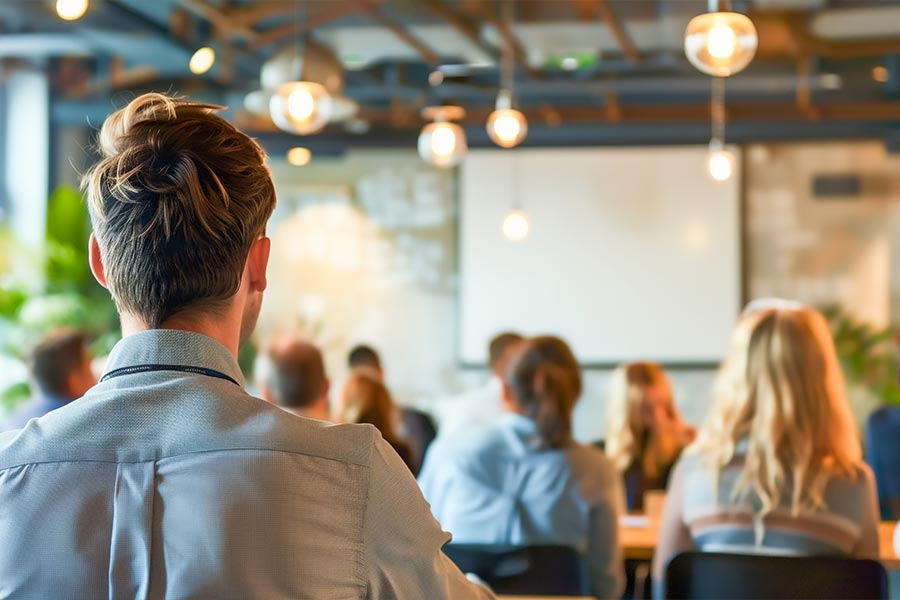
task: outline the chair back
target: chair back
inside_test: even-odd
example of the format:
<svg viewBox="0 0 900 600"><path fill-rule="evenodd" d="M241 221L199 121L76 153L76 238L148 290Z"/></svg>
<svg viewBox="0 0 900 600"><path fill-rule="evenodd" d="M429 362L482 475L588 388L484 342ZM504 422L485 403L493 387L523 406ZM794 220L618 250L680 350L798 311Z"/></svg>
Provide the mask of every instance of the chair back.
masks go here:
<svg viewBox="0 0 900 600"><path fill-rule="evenodd" d="M678 599L716 600L765 598L770 599L828 599L839 598L849 600L888 599L887 575L882 565L874 560L837 557L789 556L687 552L675 556L667 566L665 576L665 598Z"/></svg>
<svg viewBox="0 0 900 600"><path fill-rule="evenodd" d="M874 471L882 520L900 520L900 407L892 406L885 406L873 412L867 421L866 428L866 459Z"/></svg>
<svg viewBox="0 0 900 600"><path fill-rule="evenodd" d="M401 408L402 425L401 432L410 445L413 452L411 470L416 477L419 473L427 449L436 437L437 431L433 421L430 416L423 412L409 408Z"/></svg>
<svg viewBox="0 0 900 600"><path fill-rule="evenodd" d="M580 555L575 549L567 546L543 545L530 546L447 544L443 549L446 555L465 573L473 573L483 580L498 594L570 596L584 596L589 594L587 573Z"/></svg>

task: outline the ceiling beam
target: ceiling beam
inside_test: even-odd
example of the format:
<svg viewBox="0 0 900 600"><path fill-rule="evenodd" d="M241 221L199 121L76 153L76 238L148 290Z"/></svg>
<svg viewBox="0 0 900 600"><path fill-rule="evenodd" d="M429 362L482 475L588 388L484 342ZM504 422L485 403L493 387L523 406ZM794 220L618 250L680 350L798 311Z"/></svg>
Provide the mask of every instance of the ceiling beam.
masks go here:
<svg viewBox="0 0 900 600"><path fill-rule="evenodd" d="M260 33L255 43L251 44L251 49L255 51L286 38L293 38L315 28L331 22L360 12L360 7L353 2L335 2L328 4L328 8L320 10L304 19L301 24L294 21L275 27ZM245 22L256 22L252 19L261 20L270 16L275 16L276 13L266 13L262 18L256 19L260 15L248 13L243 16L237 17ZM293 14L293 4L288 4L290 9L276 14ZM385 0L370 0L377 5ZM286 6L284 2L276 3L282 7ZM272 6L269 11L274 11L276 7ZM245 10L251 10L255 7L251 6Z"/></svg>
<svg viewBox="0 0 900 600"><path fill-rule="evenodd" d="M217 7L204 0L176 0L180 5L194 14L206 20L221 34L226 37L240 39L250 44L256 43L260 35L250 27L235 20Z"/></svg>
<svg viewBox="0 0 900 600"><path fill-rule="evenodd" d="M446 21L457 31L465 37L495 61L499 60L499 51L481 38L479 28L468 21L449 7L441 0L420 0L420 3L432 12Z"/></svg>
<svg viewBox="0 0 900 600"><path fill-rule="evenodd" d="M532 67L528 62L527 55L521 43L510 26L506 23L499 19L488 2L482 1L478 4L478 11L481 17L493 27L497 30L501 37L504 45L512 49L515 60L533 79L543 79L543 75L539 70ZM513 1L511 0L500 0L503 1Z"/></svg>
<svg viewBox="0 0 900 600"><path fill-rule="evenodd" d="M352 0L353 3L372 20L381 26L387 29L416 52L424 62L433 66L437 66L440 62L440 58L437 53L410 32L408 28L386 15L374 4L368 0Z"/></svg>
<svg viewBox="0 0 900 600"><path fill-rule="evenodd" d="M607 0L595 0L596 7L603 21L613 34L623 54L631 63L636 65L642 63L642 57L622 23L607 2Z"/></svg>
<svg viewBox="0 0 900 600"><path fill-rule="evenodd" d="M585 106L549 107L545 106L521 109L530 123L537 124L546 123L552 127L570 124L586 125L607 123L630 124L702 124L708 126L710 115L710 106L708 102L663 106L636 106L620 105L614 108L607 106ZM729 103L727 107L729 124L742 123L806 123L810 121L808 112L798 108L793 101L778 102L751 102ZM820 122L879 122L900 120L900 103L885 101L874 102L830 103L816 105ZM356 117L370 122L374 126L386 126L399 129L393 109L387 108L362 107ZM239 126L253 131L276 132L277 128L267 119L255 117L240 111L237 117ZM486 107L468 108L460 124L470 126L483 126L493 108ZM418 128L421 124L417 118L409 123L408 128ZM553 123L549 123L548 110L552 111Z"/></svg>

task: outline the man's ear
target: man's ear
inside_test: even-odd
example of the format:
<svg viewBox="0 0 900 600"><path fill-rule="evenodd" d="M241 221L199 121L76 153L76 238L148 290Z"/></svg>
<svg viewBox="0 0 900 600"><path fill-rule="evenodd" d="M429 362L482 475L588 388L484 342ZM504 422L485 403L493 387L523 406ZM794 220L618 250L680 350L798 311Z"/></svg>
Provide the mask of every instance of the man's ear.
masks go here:
<svg viewBox="0 0 900 600"><path fill-rule="evenodd" d="M103 265L98 241L93 233L91 233L89 239L89 263L92 274L98 283L104 288L108 288L104 265Z"/></svg>
<svg viewBox="0 0 900 600"><path fill-rule="evenodd" d="M247 263L248 273L251 290L261 292L265 290L267 286L266 272L270 253L271 242L268 237L264 236L257 239L252 245L248 254Z"/></svg>

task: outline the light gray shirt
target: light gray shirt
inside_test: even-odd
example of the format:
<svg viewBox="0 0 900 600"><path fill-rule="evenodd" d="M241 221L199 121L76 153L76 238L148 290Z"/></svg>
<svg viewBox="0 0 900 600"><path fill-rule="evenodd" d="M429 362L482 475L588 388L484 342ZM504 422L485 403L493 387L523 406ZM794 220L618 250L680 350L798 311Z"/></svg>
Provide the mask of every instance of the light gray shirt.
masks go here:
<svg viewBox="0 0 900 600"><path fill-rule="evenodd" d="M245 393L239 366L226 348L206 336L175 330L152 330L126 337L112 351L106 372L120 374L96 385L84 397L17 430L0 434L0 598L300 598L333 599L382 598L486 598L490 594L469 582L439 549L450 539L434 519L407 468L372 426L334 425L296 417ZM201 368L204 372L157 370L145 372L116 371L142 365L175 365Z"/></svg>
<svg viewBox="0 0 900 600"><path fill-rule="evenodd" d="M500 544L523 545L558 544L574 547L582 553L589 571L592 593L599 598L619 598L625 583L621 550L618 541L618 519L624 503L621 478L600 449L574 443L564 449L540 450L537 427L533 419L506 412L494 426L465 430L436 440L429 449L418 482L431 505L434 515L452 533L455 542L466 544Z"/></svg>

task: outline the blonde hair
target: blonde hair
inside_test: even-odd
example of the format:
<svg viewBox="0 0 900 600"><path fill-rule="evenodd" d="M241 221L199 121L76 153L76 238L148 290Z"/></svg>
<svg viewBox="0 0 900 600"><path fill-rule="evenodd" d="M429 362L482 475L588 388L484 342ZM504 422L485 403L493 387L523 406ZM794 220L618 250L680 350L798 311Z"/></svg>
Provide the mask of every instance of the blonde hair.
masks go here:
<svg viewBox="0 0 900 600"><path fill-rule="evenodd" d="M824 488L831 476L841 476L854 480L861 460L861 449L845 394L843 378L828 325L821 313L809 308L772 307L744 313L735 330L728 355L717 377L712 411L690 451L707 456L715 470L716 484L720 470L738 456L737 443L747 440L739 477L732 492L732 502L757 496L760 505L756 516L761 518L779 506L784 496L789 493L792 515L811 511L824 506Z"/></svg>
<svg viewBox="0 0 900 600"><path fill-rule="evenodd" d="M641 445L645 433L639 416L639 412L644 401L646 388L659 386L665 390L668 402L674 411L674 396L670 382L664 370L660 365L650 362L633 362L617 366L611 377L609 392L605 444L605 452L619 471L625 471L635 462L640 460L643 449Z"/></svg>
<svg viewBox="0 0 900 600"><path fill-rule="evenodd" d="M120 311L133 313L154 329L177 312L200 307L214 311L238 291L249 248L262 233L275 205L275 193L263 151L255 142L213 112L223 107L180 100L151 92L138 97L106 119L99 136L100 161L83 176L94 233L98 241L109 289Z"/></svg>

